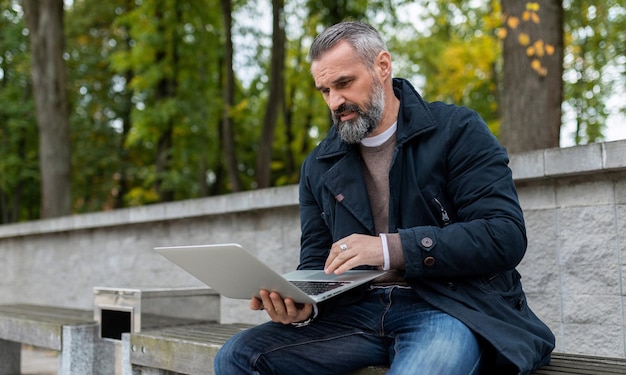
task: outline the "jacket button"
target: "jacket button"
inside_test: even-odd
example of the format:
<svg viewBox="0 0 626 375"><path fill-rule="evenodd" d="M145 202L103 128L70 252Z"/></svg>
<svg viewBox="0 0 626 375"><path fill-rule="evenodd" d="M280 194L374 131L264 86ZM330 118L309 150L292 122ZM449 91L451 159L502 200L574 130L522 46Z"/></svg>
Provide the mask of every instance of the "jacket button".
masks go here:
<svg viewBox="0 0 626 375"><path fill-rule="evenodd" d="M457 289L457 287L455 283L451 282L447 282L446 284L446 288L452 291L456 291Z"/></svg>
<svg viewBox="0 0 626 375"><path fill-rule="evenodd" d="M431 247L433 244L433 240L429 237L423 237L421 241L422 246L426 247L427 248Z"/></svg>
<svg viewBox="0 0 626 375"><path fill-rule="evenodd" d="M424 264L428 267L432 267L435 263L435 258L431 256L424 258Z"/></svg>

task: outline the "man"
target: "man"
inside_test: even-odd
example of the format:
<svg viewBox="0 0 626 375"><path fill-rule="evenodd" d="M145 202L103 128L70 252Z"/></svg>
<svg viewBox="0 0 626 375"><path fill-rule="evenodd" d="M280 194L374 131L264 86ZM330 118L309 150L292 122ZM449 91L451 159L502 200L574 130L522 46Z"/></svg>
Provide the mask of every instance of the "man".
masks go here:
<svg viewBox="0 0 626 375"><path fill-rule="evenodd" d="M423 101L407 81L392 78L392 60L379 33L367 24L345 21L326 30L314 40L310 52L312 77L332 113L334 125L328 135L304 162L300 181L301 253L299 269L323 269L328 273L341 273L353 268L381 268L390 271L366 287L315 306L297 303L274 292L260 291L261 299L251 299L250 308L267 312L272 321L232 337L216 356L215 369L218 374L342 374L370 365L390 365L390 374L429 374L528 373L549 362L555 336L528 308L516 267L524 255L527 243L524 222L505 152L476 113L465 108Z"/></svg>

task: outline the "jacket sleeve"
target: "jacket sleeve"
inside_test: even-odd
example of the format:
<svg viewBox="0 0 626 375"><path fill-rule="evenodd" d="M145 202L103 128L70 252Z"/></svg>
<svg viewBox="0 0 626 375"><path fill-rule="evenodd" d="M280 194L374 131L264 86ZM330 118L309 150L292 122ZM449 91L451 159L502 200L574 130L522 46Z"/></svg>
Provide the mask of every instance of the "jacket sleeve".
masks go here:
<svg viewBox="0 0 626 375"><path fill-rule="evenodd" d="M436 118L440 125L436 135L439 147L437 156L444 160L443 177L441 208L452 219L444 225L419 225L399 230L404 253L407 278L436 278L445 277L488 276L512 269L520 262L525 253L527 242L523 216L508 163L509 159L505 149L501 146L480 117L474 112L462 107L455 107L451 116Z"/></svg>

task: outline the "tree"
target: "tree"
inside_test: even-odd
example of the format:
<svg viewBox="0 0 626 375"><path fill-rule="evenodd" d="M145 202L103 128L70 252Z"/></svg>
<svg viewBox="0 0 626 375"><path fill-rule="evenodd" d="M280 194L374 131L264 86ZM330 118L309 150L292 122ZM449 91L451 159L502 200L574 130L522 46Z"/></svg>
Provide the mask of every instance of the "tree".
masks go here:
<svg viewBox="0 0 626 375"><path fill-rule="evenodd" d="M620 65L619 59L624 60L626 37L623 31L626 27L625 0L570 0L566 9L564 29L567 37L564 64L564 106L566 114L576 122L572 136L575 144L595 142L601 140L609 112L606 104L619 83L619 74L625 74L623 61Z"/></svg>
<svg viewBox="0 0 626 375"><path fill-rule="evenodd" d="M225 53L223 63L223 70L224 74L222 79L223 83L223 109L221 121L221 136L226 167L232 191L241 191L241 185L238 174L238 166L237 157L235 151L235 140L231 110L232 111L234 107L234 97L235 83L233 67L232 17L232 7L231 0L220 0L222 12L225 44Z"/></svg>
<svg viewBox="0 0 626 375"><path fill-rule="evenodd" d="M73 212L88 212L125 207L124 198L128 192L133 177L129 170L133 166L132 153L124 146L131 129L132 89L128 83L132 81L132 70L116 71L112 68L111 58L118 51L129 51L132 43L129 33L129 27L118 20L118 15L132 11L135 2L131 0L119 0L104 2L93 0L74 1L72 7L66 9L65 22L68 80L68 94L71 109L70 120L72 143L72 165L75 172L72 178Z"/></svg>
<svg viewBox="0 0 626 375"><path fill-rule="evenodd" d="M18 7L12 6L14 2L7 0L1 0L0 6L3 10L0 14L0 81L0 140L0 224L40 218L40 188L38 154L38 138L31 79L28 49L28 37L24 34L25 27L23 18Z"/></svg>
<svg viewBox="0 0 626 375"><path fill-rule="evenodd" d="M535 2L527 2L516 0L502 0L502 12L509 34L503 39L503 63L501 99L500 104L501 122L499 138L502 144L512 153L530 150L558 147L561 123L561 104L563 100L563 52L564 48L563 31L563 8L561 0L543 0Z"/></svg>
<svg viewBox="0 0 626 375"><path fill-rule="evenodd" d="M71 214L72 206L71 183L71 154L68 104L67 100L65 63L63 58L64 50L63 0L38 1L34 0L23 0L24 16L29 29L32 65L31 69L36 107L36 114L39 132L39 156L41 180L41 217L46 218Z"/></svg>
<svg viewBox="0 0 626 375"><path fill-rule="evenodd" d="M217 0L193 1L151 0L143 2L129 12L121 14L115 22L129 31L131 49L118 49L111 57L111 65L116 73L132 76L126 87L133 91L131 115L132 127L129 131L124 146L130 154L133 165L128 168L128 175L135 181L128 181L129 188L124 200L127 205L137 205L161 201L196 197L210 191L221 194L225 189L219 180L223 153L219 139L217 126L223 110L222 100L223 38L221 13L212 11L218 6Z"/></svg>
<svg viewBox="0 0 626 375"><path fill-rule="evenodd" d="M465 106L478 112L495 134L499 132L498 101L497 81L499 76L497 63L501 50L498 39L492 33L499 23L499 0L484 1L478 4L460 0L452 1L441 0L431 3L418 22L424 24L433 23L427 30L416 31L403 37L393 36L391 45L399 59L397 66L404 70L398 73L405 75L415 74L425 81L421 93L427 101L442 101ZM405 32L411 30L411 26L404 25Z"/></svg>
<svg viewBox="0 0 626 375"><path fill-rule="evenodd" d="M507 11L503 24L500 0L434 0L415 2L404 0L341 1L323 0L276 0L273 9L283 9L281 14L259 16L260 7L271 3L224 0L79 0L67 2L64 16L67 106L70 111L73 212L85 212L199 197L255 188L297 183L302 160L328 132L331 117L311 78L306 56L312 39L323 28L346 19L368 21L381 31L394 57L394 75L410 78L427 101L439 100L464 105L478 111L495 134L499 136L503 107L503 40L523 56L519 63L543 85L556 71L548 65L557 52L546 36L533 35L549 21L546 2L521 1L522 8ZM0 221L7 222L39 218L40 201L37 122L34 117L34 79L31 84L28 46L19 0L0 0L0 133ZM564 112L574 115L576 143L601 139L606 99L614 92L610 83L622 79L626 23L625 0L568 0L564 3ZM418 21L404 17L406 7L416 5L425 12L417 13ZM540 130L529 130L544 120L521 124L534 139ZM259 24L271 19L283 21L270 32ZM524 95L537 96L543 92L538 86ZM539 103L526 111L547 112ZM54 150L70 150L69 142Z"/></svg>
<svg viewBox="0 0 626 375"><path fill-rule="evenodd" d="M284 77L285 57L285 45L286 41L284 11L284 0L272 0L272 4L273 14L272 18L273 32L272 37L269 96L267 102L265 114L259 144L256 168L256 179L258 188L266 188L270 186L271 182L270 178L274 134L279 115L284 114L283 107L285 99L285 81Z"/></svg>

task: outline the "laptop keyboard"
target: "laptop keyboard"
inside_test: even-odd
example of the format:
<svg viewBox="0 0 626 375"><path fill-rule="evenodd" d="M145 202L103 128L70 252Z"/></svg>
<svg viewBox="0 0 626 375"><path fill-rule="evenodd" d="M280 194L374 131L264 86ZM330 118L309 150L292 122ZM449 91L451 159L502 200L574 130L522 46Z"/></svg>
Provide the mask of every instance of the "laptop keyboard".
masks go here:
<svg viewBox="0 0 626 375"><path fill-rule="evenodd" d="M299 289L303 290L306 294L311 295L317 295L334 289L352 282L348 281L337 282L321 281L292 281L290 282L299 288Z"/></svg>

